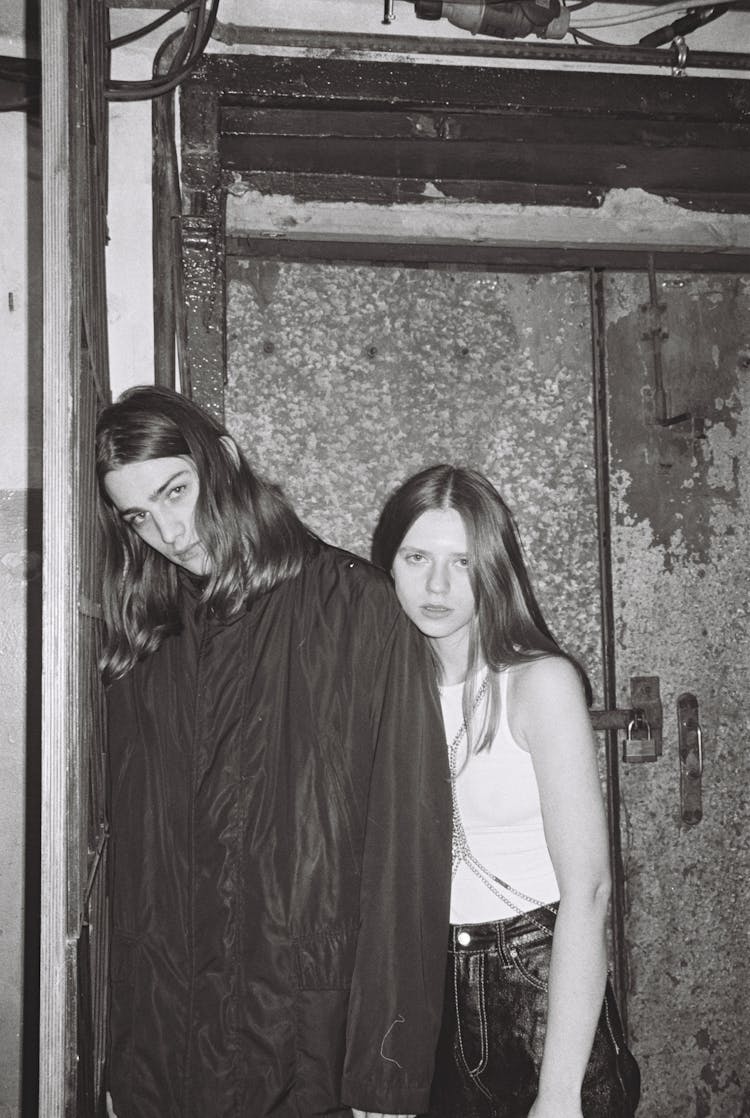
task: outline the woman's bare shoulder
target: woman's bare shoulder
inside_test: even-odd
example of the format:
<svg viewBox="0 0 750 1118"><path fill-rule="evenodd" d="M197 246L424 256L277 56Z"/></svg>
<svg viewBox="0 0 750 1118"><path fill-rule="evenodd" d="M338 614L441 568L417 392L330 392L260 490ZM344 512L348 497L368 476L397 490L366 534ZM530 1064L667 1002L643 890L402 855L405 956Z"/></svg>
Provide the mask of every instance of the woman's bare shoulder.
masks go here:
<svg viewBox="0 0 750 1118"><path fill-rule="evenodd" d="M561 655L542 654L537 657L514 665L509 670L509 684L515 696L526 699L547 696L551 693L582 692L582 683L578 671L568 659Z"/></svg>

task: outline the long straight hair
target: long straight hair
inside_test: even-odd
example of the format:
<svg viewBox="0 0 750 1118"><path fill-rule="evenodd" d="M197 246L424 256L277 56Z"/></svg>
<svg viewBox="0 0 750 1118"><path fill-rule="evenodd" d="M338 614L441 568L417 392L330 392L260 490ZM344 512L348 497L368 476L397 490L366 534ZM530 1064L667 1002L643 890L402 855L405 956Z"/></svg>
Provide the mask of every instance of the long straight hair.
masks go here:
<svg viewBox="0 0 750 1118"><path fill-rule="evenodd" d="M123 676L142 657L156 650L168 634L180 631L180 585L177 567L145 542L123 520L107 495L104 483L107 474L130 464L157 458L190 456L200 482L195 511L195 529L209 559L207 576L201 583L201 598L219 620L232 621L254 599L299 572L312 537L278 488L255 474L222 425L202 409L172 389L148 386L130 389L100 414L96 436L96 467L99 495L99 513L103 534L103 610L106 632L102 668L106 682Z"/></svg>
<svg viewBox="0 0 750 1118"><path fill-rule="evenodd" d="M501 701L497 671L547 655L564 656L579 673L589 706L593 698L590 683L583 668L574 657L562 650L548 627L537 601L512 513L486 476L470 468L441 464L426 468L403 483L388 499L379 518L372 540L372 562L391 573L397 551L413 523L426 511L453 509L461 516L467 535L469 571L476 609L469 634L469 659L463 693L463 709L470 751L476 752L490 746L499 727ZM488 685L489 698L477 730L472 730L472 713L478 691L480 670L484 663L490 669Z"/></svg>

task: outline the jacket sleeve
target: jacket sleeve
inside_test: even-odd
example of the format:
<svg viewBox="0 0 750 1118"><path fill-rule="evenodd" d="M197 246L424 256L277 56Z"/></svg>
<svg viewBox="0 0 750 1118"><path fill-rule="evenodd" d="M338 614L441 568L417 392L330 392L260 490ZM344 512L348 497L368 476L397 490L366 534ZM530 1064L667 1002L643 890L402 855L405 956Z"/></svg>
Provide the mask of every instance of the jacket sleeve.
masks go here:
<svg viewBox="0 0 750 1118"><path fill-rule="evenodd" d="M451 802L447 754L432 665L425 641L398 607L385 611L391 622L374 665L371 657L375 638L371 633L368 688L371 695L371 726L374 748L366 816L360 904L360 923L349 1005L342 1102L358 1109L391 1114L413 1114L427 1109L442 1008L449 921Z"/></svg>

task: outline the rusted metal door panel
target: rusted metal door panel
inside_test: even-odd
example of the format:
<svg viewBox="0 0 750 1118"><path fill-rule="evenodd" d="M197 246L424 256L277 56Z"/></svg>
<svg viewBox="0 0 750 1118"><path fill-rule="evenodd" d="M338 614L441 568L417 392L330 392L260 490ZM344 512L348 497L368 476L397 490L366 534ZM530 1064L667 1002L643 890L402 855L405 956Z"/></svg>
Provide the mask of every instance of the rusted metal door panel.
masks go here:
<svg viewBox="0 0 750 1118"><path fill-rule="evenodd" d="M687 413L690 418L665 427L654 424L654 354L649 330L648 277L615 275L606 282L613 481L613 577L619 622L617 653L623 691L630 668L647 661L659 675L664 703L664 753L657 764L622 767L623 841L628 899L627 937L630 969L629 1024L644 1070L644 1118L732 1118L750 1114L747 1031L750 988L747 929L750 922L748 790L750 779L747 690L750 673L749 459L748 410L750 403L750 282L747 277L671 275L657 278L663 373L668 417ZM702 820L690 828L681 821L677 697L691 691L699 702L703 735Z"/></svg>

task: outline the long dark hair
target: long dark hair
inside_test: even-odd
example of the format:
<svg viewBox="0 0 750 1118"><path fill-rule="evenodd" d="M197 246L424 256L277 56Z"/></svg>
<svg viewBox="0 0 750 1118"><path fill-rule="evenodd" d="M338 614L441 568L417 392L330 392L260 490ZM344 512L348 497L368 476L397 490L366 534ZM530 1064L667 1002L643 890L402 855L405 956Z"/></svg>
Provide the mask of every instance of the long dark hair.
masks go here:
<svg viewBox="0 0 750 1118"><path fill-rule="evenodd" d="M500 714L500 694L496 673L506 667L548 655L562 656L572 663L582 680L588 704L593 700L588 676L575 658L561 649L545 621L534 592L513 515L491 482L480 472L464 467L443 464L431 466L408 479L388 498L376 526L372 543L372 558L374 563L390 573L398 549L413 523L427 510L454 509L460 514L466 530L472 585L476 607L469 643L469 662L463 697L464 716L469 729L481 664L490 668L488 704L478 732L468 734L472 750L488 748L497 732Z"/></svg>
<svg viewBox="0 0 750 1118"><path fill-rule="evenodd" d="M96 436L96 468L100 500L99 507L104 546L103 607L106 633L102 667L107 682L126 674L140 658L156 650L167 635L180 630L178 568L149 546L123 521L109 499L103 484L107 474L128 464L164 457L191 456L200 482L195 512L195 528L209 559L209 571L202 586L202 599L220 620L230 621L245 609L249 601L298 573L312 537L277 487L256 476L219 421L172 389L148 386L130 389L100 414Z"/></svg>

